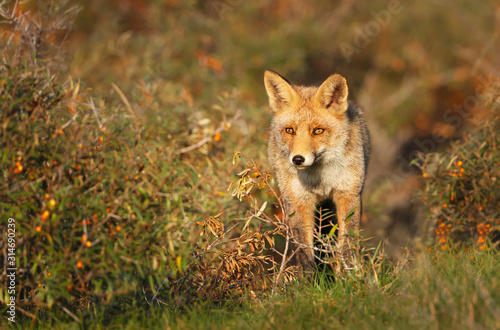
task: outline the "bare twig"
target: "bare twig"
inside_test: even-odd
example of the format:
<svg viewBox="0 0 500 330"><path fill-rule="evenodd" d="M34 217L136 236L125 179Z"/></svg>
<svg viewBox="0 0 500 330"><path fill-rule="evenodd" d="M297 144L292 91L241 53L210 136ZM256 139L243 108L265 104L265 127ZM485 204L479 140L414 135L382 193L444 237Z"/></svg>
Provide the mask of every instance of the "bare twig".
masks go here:
<svg viewBox="0 0 500 330"><path fill-rule="evenodd" d="M58 304L60 308L74 320L79 324L81 324L81 323L80 319L76 316L64 306L62 304Z"/></svg>
<svg viewBox="0 0 500 330"><path fill-rule="evenodd" d="M215 135L221 132L227 128L227 124L231 124L237 120L238 120L241 114L240 110L228 121L223 123L209 136L190 146L183 148L180 149L179 152L181 154L194 150L198 148L212 140Z"/></svg>
<svg viewBox="0 0 500 330"><path fill-rule="evenodd" d="M99 118L96 108L94 104L94 102L92 98L89 98L89 102L87 104L92 110L97 121L99 128L102 128L102 124Z"/></svg>
<svg viewBox="0 0 500 330"><path fill-rule="evenodd" d="M34 320L35 318L36 320L36 316L33 314L23 309L18 306L16 306L16 311L19 311L23 314L29 317Z"/></svg>
<svg viewBox="0 0 500 330"><path fill-rule="evenodd" d="M137 119L137 116L128 100L124 94L121 90L115 83L111 83L111 84L113 88L117 93L120 97L125 106L129 112L133 117Z"/></svg>
<svg viewBox="0 0 500 330"><path fill-rule="evenodd" d="M133 121L133 122L135 126L135 135L136 133L135 141L136 145L137 145L140 139L142 130L141 127L141 121L140 119L134 111L130 103L123 92L121 90L115 83L111 83L113 88L117 93L120 97L126 108L131 115L134 120Z"/></svg>
<svg viewBox="0 0 500 330"><path fill-rule="evenodd" d="M69 121L67 122L62 126L61 126L60 130L64 130L66 128L70 125L71 125L72 122L74 122L78 114L79 113L75 113Z"/></svg>

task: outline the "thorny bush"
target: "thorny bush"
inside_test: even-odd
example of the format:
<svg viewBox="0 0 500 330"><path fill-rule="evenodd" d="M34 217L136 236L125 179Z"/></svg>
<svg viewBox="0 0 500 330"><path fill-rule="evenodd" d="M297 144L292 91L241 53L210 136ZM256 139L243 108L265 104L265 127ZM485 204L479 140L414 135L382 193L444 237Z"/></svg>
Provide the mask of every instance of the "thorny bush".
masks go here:
<svg viewBox="0 0 500 330"><path fill-rule="evenodd" d="M197 171L188 152L195 149L185 145L201 134L203 144L208 144L223 129L229 129L231 120L221 123L220 128L209 131L195 120L175 117L175 113L165 120L173 125L156 135L154 131L148 131L119 87L113 86L120 99L108 103L91 97L80 81L60 80L56 66L26 45L26 38L12 37L9 46L3 50L0 68L0 99L2 121L0 142L1 154L0 212L3 217L16 219L16 306L22 315L34 319L54 309L61 311L69 318L91 314L94 306L122 310L143 304L163 304L174 310L196 301L211 299L216 301L242 296L241 291L250 288L255 291L279 284L273 278L274 264L271 256L263 254L263 250L272 245L276 228L263 229L249 220L235 221L226 230L222 214L204 219L195 208L208 186ZM13 35L21 31L31 34L37 30L37 48L49 42L42 38L51 36L36 19L13 20ZM163 141L161 134L175 134L180 120L190 129L173 141ZM0 274L2 303L8 304L6 272ZM283 284L293 278L289 268L280 271ZM7 235L0 237L0 248L5 251L7 244ZM203 204L213 210L217 204L209 201ZM0 227L4 233L8 222L1 221ZM11 12L18 13L20 8L17 2ZM7 12L2 2L2 15ZM236 111L229 105L227 111Z"/></svg>
<svg viewBox="0 0 500 330"><path fill-rule="evenodd" d="M461 138L451 144L447 151L428 154L423 157L422 169L425 180L425 187L420 193L419 199L423 201L428 211L429 221L428 227L430 236L444 249L461 245L465 248L475 246L482 250L498 244L500 237L500 181L498 177L500 173L500 153L498 149L500 144L500 89L497 82L493 82L482 103L475 111L472 120L473 128Z"/></svg>

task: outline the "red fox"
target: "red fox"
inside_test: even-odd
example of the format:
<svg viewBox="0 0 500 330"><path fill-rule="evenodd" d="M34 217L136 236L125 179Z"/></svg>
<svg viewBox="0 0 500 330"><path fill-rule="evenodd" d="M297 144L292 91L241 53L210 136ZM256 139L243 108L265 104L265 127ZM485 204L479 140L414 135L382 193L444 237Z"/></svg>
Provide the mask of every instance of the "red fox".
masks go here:
<svg viewBox="0 0 500 330"><path fill-rule="evenodd" d="M294 238L297 243L295 259L305 273L314 269L315 261L313 246L316 207L325 200L333 202L335 206L338 226L338 247L345 245L347 230L358 230L361 212L361 194L364 184L370 149L369 134L362 111L347 100L348 90L345 77L334 73L318 87L304 87L294 85L275 72L267 70L264 76L265 87L269 98L270 108L275 112L270 126L268 149L268 159L275 173L279 188L285 201L285 208L290 218L290 224ZM353 214L346 224L346 219L353 210Z"/></svg>

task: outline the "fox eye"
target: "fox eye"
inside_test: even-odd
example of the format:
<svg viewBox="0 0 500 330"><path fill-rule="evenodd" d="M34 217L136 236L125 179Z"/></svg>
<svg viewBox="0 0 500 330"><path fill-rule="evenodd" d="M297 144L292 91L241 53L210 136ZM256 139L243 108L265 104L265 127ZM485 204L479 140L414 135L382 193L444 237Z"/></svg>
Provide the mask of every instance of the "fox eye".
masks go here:
<svg viewBox="0 0 500 330"><path fill-rule="evenodd" d="M290 127L286 127L288 128L285 128L285 132L288 134L294 134L294 129Z"/></svg>
<svg viewBox="0 0 500 330"><path fill-rule="evenodd" d="M323 133L325 129L321 128L316 128L313 130L313 134L315 135L319 135Z"/></svg>

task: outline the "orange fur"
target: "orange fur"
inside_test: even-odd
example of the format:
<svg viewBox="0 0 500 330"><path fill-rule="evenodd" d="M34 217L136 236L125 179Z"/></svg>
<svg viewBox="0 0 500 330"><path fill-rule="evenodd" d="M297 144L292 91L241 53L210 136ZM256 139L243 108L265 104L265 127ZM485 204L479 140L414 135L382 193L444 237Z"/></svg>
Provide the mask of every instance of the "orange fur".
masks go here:
<svg viewBox="0 0 500 330"><path fill-rule="evenodd" d="M310 271L314 265L314 252L312 248L314 238L315 210L318 204L326 199L332 200L336 206L338 225L338 243L341 247L345 242L347 230L358 230L361 212L361 194L364 182L370 146L368 132L362 111L347 100L348 90L345 78L338 74L331 75L320 87L304 87L293 85L274 71L265 71L264 82L269 98L270 106L274 113L269 135L268 154L269 160L275 172L279 187L285 201L287 214L292 214L290 221L295 240L300 244L296 259L305 271ZM346 218L352 209L354 213L346 225Z"/></svg>

